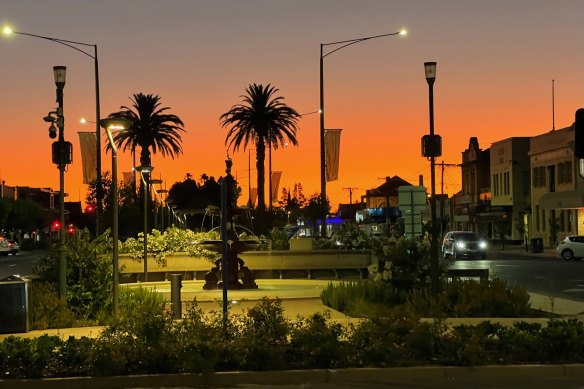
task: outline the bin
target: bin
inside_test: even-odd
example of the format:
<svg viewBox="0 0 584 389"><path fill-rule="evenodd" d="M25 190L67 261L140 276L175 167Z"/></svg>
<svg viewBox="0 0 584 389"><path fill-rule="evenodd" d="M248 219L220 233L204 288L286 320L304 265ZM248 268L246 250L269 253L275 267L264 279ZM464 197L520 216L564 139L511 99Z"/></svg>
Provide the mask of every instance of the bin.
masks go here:
<svg viewBox="0 0 584 389"><path fill-rule="evenodd" d="M0 280L0 333L20 333L29 331L29 279L15 275Z"/></svg>
<svg viewBox="0 0 584 389"><path fill-rule="evenodd" d="M532 238L531 241L531 252L534 253L542 253L543 251L543 238Z"/></svg>

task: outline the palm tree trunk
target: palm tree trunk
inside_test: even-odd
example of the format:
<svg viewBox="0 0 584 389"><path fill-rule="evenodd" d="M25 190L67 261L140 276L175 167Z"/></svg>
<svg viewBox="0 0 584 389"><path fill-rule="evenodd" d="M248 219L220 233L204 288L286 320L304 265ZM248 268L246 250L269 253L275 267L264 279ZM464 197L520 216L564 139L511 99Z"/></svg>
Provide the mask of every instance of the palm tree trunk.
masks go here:
<svg viewBox="0 0 584 389"><path fill-rule="evenodd" d="M262 142L258 142L256 149L256 162L257 176L258 198L258 212L264 212L266 207L265 202L265 144Z"/></svg>

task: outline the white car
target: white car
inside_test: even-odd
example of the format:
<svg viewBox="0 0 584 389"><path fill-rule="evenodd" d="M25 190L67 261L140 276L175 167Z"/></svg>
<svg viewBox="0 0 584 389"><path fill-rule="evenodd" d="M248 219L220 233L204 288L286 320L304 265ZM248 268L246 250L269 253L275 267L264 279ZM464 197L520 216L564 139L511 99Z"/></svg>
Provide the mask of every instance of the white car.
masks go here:
<svg viewBox="0 0 584 389"><path fill-rule="evenodd" d="M8 240L3 237L0 237L0 255L5 256L6 256L11 253Z"/></svg>
<svg viewBox="0 0 584 389"><path fill-rule="evenodd" d="M569 236L562 240L556 248L556 252L565 260L573 260L571 259L580 260L584 255L584 236Z"/></svg>

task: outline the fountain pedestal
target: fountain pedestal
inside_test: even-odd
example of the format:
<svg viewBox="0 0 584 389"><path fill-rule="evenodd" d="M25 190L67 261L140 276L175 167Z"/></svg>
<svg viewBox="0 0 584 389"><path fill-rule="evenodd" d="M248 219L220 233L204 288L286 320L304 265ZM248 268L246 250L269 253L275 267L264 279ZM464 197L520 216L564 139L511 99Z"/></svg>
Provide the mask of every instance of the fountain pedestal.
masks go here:
<svg viewBox="0 0 584 389"><path fill-rule="evenodd" d="M203 246L210 251L222 253L223 247L223 241L226 240L227 246L226 258L227 270L227 289L258 289L253 274L238 255L240 253L244 251L255 249L260 245L259 240L240 240L235 228L233 220L233 216L237 200L236 187L236 183L231 173L232 162L229 157L226 161L226 176L223 180L222 185L226 185L227 191L226 196L227 200L222 202L222 213L222 217L226 217L225 224L225 229L222 233L221 240L210 240L202 242ZM222 256L220 256L214 263L215 266L205 275L205 284L203 289L209 290L223 288L222 276L223 266Z"/></svg>

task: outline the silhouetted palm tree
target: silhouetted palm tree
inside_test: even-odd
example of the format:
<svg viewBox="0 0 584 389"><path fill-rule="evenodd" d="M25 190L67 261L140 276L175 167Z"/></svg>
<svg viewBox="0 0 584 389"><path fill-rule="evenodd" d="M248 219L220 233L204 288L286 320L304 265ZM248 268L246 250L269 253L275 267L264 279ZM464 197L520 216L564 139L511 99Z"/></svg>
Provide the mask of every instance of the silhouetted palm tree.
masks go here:
<svg viewBox="0 0 584 389"><path fill-rule="evenodd" d="M160 97L156 95L139 93L131 97L132 107L121 106L122 110L109 116L122 117L131 121L132 125L128 130L115 133L114 140L117 146L124 151L131 150L134 154L137 145L141 148L140 161L140 166L151 166L151 152L155 154L159 151L164 156L175 157L182 153L182 139L180 133L185 131L183 122L178 116L165 113L170 107L160 107Z"/></svg>
<svg viewBox="0 0 584 389"><path fill-rule="evenodd" d="M234 105L231 109L220 117L222 127L229 127L225 143L236 152L241 145L245 151L250 143L255 146L256 152L257 183L258 193L258 208L261 212L265 209L264 189L265 185L265 152L266 146L276 148L283 146L288 142L294 145L298 144L296 137L298 119L300 116L297 111L283 103L284 97L274 95L279 90L269 84L264 87L262 84L251 84L246 89L246 95L241 96L243 99L241 104Z"/></svg>

